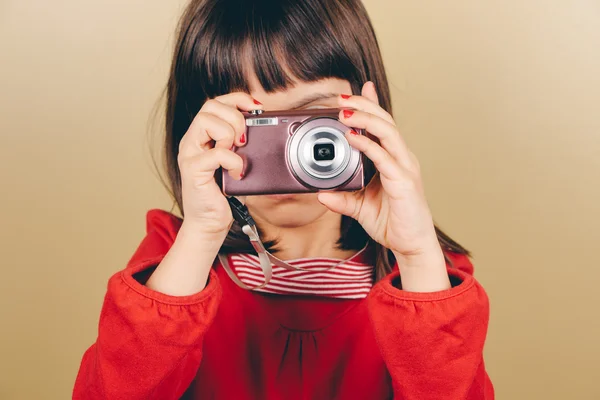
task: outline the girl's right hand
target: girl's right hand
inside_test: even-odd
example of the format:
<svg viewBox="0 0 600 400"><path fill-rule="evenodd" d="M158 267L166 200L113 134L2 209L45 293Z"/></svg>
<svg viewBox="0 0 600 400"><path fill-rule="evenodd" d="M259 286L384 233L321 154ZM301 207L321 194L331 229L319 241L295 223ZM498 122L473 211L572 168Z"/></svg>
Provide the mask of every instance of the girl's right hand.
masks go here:
<svg viewBox="0 0 600 400"><path fill-rule="evenodd" d="M180 143L178 161L181 176L184 225L199 234L224 240L233 220L229 205L220 188L215 181L214 176L216 170L221 167L234 179L241 179L244 167L242 158L230 149L234 146L244 146L246 142L246 126L244 117L240 110L248 111L262 108L261 104L246 93L236 92L214 98L207 101L197 114Z"/></svg>

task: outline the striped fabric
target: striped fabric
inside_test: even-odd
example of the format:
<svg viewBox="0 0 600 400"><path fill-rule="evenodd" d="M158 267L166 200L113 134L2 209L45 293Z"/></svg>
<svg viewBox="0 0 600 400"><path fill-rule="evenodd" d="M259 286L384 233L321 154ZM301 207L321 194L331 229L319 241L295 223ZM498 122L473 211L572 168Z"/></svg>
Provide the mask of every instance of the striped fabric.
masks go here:
<svg viewBox="0 0 600 400"><path fill-rule="evenodd" d="M273 278L264 288L254 290L269 293L288 295L309 295L348 299L358 299L366 297L373 285L373 266L364 263L364 253L355 256L335 267L341 260L326 258L307 258L285 261L290 265L302 267L304 271L294 271L273 265ZM257 256L250 254L229 254L228 259L234 272L243 283L250 286L256 286L264 283L264 277Z"/></svg>

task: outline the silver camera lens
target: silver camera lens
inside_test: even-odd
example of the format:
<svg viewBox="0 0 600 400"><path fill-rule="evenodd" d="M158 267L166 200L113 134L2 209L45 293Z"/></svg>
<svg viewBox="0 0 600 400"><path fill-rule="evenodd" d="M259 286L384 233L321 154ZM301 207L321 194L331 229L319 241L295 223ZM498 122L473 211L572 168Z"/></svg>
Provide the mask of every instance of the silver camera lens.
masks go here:
<svg viewBox="0 0 600 400"><path fill-rule="evenodd" d="M328 118L315 118L298 127L288 144L288 159L290 168L298 180L305 185L318 189L333 189L347 182L354 174L359 167L360 153L355 149L351 148L344 135L344 131L349 129L336 119Z"/></svg>

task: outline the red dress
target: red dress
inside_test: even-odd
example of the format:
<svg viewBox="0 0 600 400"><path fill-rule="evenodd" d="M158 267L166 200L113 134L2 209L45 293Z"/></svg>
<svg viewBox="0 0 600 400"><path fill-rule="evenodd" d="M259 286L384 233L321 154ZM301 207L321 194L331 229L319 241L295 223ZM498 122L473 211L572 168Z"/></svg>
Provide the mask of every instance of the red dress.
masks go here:
<svg viewBox="0 0 600 400"><path fill-rule="evenodd" d="M473 268L467 257L451 253L455 268L447 269L454 286L449 290L432 293L409 293L392 286L399 273L392 274L375 285L365 299L340 299L302 295L287 296L247 291L234 284L219 264L214 266L205 289L193 296L175 297L155 292L142 284L172 245L181 223L175 216L162 211L152 211L148 213L147 235L125 269L111 277L100 317L98 339L84 354L73 392L73 399L157 399L161 400L178 399L266 399L324 399L489 400L494 398L493 388L485 369L482 353L489 319L489 305L486 293L472 276Z"/></svg>

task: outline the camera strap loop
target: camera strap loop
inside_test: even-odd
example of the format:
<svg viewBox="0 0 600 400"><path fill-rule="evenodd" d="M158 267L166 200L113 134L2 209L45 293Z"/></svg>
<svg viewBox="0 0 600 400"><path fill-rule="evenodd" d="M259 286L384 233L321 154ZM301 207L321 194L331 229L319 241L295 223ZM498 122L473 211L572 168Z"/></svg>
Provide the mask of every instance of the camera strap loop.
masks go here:
<svg viewBox="0 0 600 400"><path fill-rule="evenodd" d="M268 285L272 278L272 265L280 267L289 270L301 271L306 269L305 268L294 266L276 257L266 250L259 236L255 222L250 215L247 207L240 202L237 198L231 196L226 198L230 205L234 219L242 226L242 230L248 237L259 258L261 268L265 280L261 285L253 286L249 286L242 282L233 271L225 254L219 254L218 257L225 270L231 279L239 286L244 289L249 290L261 289ZM347 262L349 258L322 270L323 273ZM352 258L366 250L367 245L355 255L350 258Z"/></svg>

